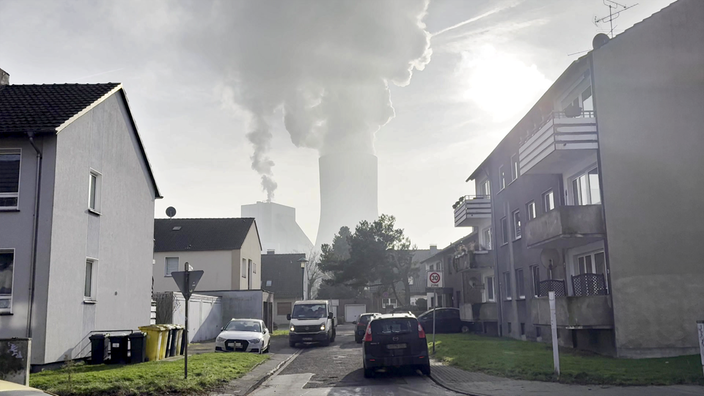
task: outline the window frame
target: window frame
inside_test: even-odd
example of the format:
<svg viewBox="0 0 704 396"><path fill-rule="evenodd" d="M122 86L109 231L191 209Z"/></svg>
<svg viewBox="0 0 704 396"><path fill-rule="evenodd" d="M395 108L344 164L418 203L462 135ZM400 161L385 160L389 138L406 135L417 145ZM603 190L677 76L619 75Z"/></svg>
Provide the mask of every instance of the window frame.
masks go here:
<svg viewBox="0 0 704 396"><path fill-rule="evenodd" d="M505 189L507 185L505 176L504 165L500 165L499 168L499 192L504 190Z"/></svg>
<svg viewBox="0 0 704 396"><path fill-rule="evenodd" d="M511 274L508 270L503 273L505 300L512 300L512 293L511 280L510 278Z"/></svg>
<svg viewBox="0 0 704 396"><path fill-rule="evenodd" d="M513 212L512 213L512 219L514 227L513 228L513 240L515 241L521 239L522 233L522 227L520 215L520 210L518 209Z"/></svg>
<svg viewBox="0 0 704 396"><path fill-rule="evenodd" d="M494 302L496 301L496 297L494 285L493 276L486 276L485 279L486 301L490 302Z"/></svg>
<svg viewBox="0 0 704 396"><path fill-rule="evenodd" d="M485 228L482 231L482 238L484 243L483 247L487 250L492 250L492 226Z"/></svg>
<svg viewBox="0 0 704 396"><path fill-rule="evenodd" d="M101 203L102 181L102 174L98 171L90 167L89 176L89 185L88 204L88 208L89 212L99 215L101 214ZM95 179L95 182L92 181Z"/></svg>
<svg viewBox="0 0 704 396"><path fill-rule="evenodd" d="M22 157L22 148L4 148L0 150L0 155L19 155L19 167L17 175L17 192L8 192L4 193L0 192L0 199L8 198L17 200L15 206L0 206L0 211L8 211L19 210L21 185Z"/></svg>
<svg viewBox="0 0 704 396"><path fill-rule="evenodd" d="M535 297L539 297L540 275L540 267L539 265L535 265L530 267L531 269L531 276L533 291L533 296Z"/></svg>
<svg viewBox="0 0 704 396"><path fill-rule="evenodd" d="M519 169L518 154L514 154L511 158L511 182L515 181L520 175L519 174Z"/></svg>
<svg viewBox="0 0 704 396"><path fill-rule="evenodd" d="M537 216L537 212L535 202L534 200L529 202L526 205L527 217L526 215L527 219L526 221L534 220Z"/></svg>
<svg viewBox="0 0 704 396"><path fill-rule="evenodd" d="M96 268L98 263L98 259L91 257L87 257L85 261L84 285L83 300L86 303L93 303L97 302L97 281ZM88 275L88 270L90 264L90 278ZM89 295L87 293L88 288L90 288Z"/></svg>
<svg viewBox="0 0 704 396"><path fill-rule="evenodd" d="M491 195L491 184L489 179L485 179L481 184L481 187L483 196L487 197Z"/></svg>
<svg viewBox="0 0 704 396"><path fill-rule="evenodd" d="M601 204L600 177L598 168L596 165L592 165L585 170L576 174L570 179L569 186L572 202L573 205L578 206L598 204ZM592 179L591 175L595 175L595 180ZM596 187L591 185L596 181ZM596 192L596 200L593 193ZM597 191L593 191L595 187ZM582 190L583 186L585 190Z"/></svg>
<svg viewBox="0 0 704 396"><path fill-rule="evenodd" d="M544 212L544 213L548 213L556 208L554 189L550 189L542 193L543 208ZM547 200L546 200L549 195L551 197L551 201L552 207L548 209Z"/></svg>
<svg viewBox="0 0 704 396"><path fill-rule="evenodd" d="M165 257L165 262L164 260L165 265L164 270L165 268L164 276L167 277L172 277L171 272L178 271L180 265L180 261L179 257ZM173 271L169 272L168 263L169 265L169 259L175 259L176 261L176 269Z"/></svg>
<svg viewBox="0 0 704 396"><path fill-rule="evenodd" d="M517 299L522 300L526 298L525 293L524 275L524 271L523 268L517 268L519 269L515 269Z"/></svg>
<svg viewBox="0 0 704 396"><path fill-rule="evenodd" d="M505 215L500 221L501 225L502 239L502 246L508 244L509 242L509 234L507 217Z"/></svg>
<svg viewBox="0 0 704 396"><path fill-rule="evenodd" d="M0 314L13 314L14 286L14 280L16 260L16 253L14 248L4 248L0 249L0 253L6 254L8 253L12 255L11 271L10 280L10 293L0 295L2 300L8 300L9 302L7 308L0 308Z"/></svg>
<svg viewBox="0 0 704 396"><path fill-rule="evenodd" d="M242 258L241 269L241 277L243 278L247 278L247 260L246 258Z"/></svg>

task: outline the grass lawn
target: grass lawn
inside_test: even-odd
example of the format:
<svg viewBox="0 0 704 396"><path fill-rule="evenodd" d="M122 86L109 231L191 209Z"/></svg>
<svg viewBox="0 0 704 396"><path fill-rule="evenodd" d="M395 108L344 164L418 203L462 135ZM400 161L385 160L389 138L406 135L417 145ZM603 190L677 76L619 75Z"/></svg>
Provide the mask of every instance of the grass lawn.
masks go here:
<svg viewBox="0 0 704 396"><path fill-rule="evenodd" d="M280 329L278 330L274 330L272 334L272 337L276 337L287 336L289 335L289 330L287 329Z"/></svg>
<svg viewBox="0 0 704 396"><path fill-rule="evenodd" d="M486 337L475 335L457 334L436 335L436 358L463 369L500 376L527 380L554 381L552 351L551 346L547 344L503 338ZM701 361L699 355L694 355L671 358L643 359L636 360L611 358L569 349L560 349L560 361L561 375L558 382L585 384L636 385L704 384ZM432 341L428 348L432 350Z"/></svg>
<svg viewBox="0 0 704 396"><path fill-rule="evenodd" d="M188 380L184 380L184 360L170 361L156 361L130 365L87 365L81 364L58 370L41 372L30 376L30 385L62 396L69 395L162 395L171 393L194 394L210 390L231 380L242 376L259 363L269 358L267 355L240 353L207 353L188 357Z"/></svg>

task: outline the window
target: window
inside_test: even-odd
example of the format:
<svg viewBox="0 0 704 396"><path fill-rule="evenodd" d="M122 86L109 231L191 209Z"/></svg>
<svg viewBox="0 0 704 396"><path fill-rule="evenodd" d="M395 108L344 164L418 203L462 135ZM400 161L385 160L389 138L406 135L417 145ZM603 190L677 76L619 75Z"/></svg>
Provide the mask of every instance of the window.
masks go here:
<svg viewBox="0 0 704 396"><path fill-rule="evenodd" d="M520 323L520 335L523 336L525 335L525 323Z"/></svg>
<svg viewBox="0 0 704 396"><path fill-rule="evenodd" d="M580 256L578 256L576 261L575 272L580 275L588 273L593 274L605 274L605 255L603 251L596 252Z"/></svg>
<svg viewBox="0 0 704 396"><path fill-rule="evenodd" d="M257 267L256 262L252 262L252 272L255 273L256 273Z"/></svg>
<svg viewBox="0 0 704 396"><path fill-rule="evenodd" d="M96 301L96 288L95 281L96 277L95 274L96 264L97 260L91 259L87 259L85 269L84 296L84 301Z"/></svg>
<svg viewBox="0 0 704 396"><path fill-rule="evenodd" d="M531 267L532 279L533 290L533 294L535 297L539 297L540 289L540 267L536 265Z"/></svg>
<svg viewBox="0 0 704 396"><path fill-rule="evenodd" d="M534 201L530 201L526 206L527 214L527 221L529 221L535 218L536 218L536 206Z"/></svg>
<svg viewBox="0 0 704 396"><path fill-rule="evenodd" d="M507 300L511 300L512 298L512 291L511 286L510 273L509 272L505 272L503 273L504 277L504 289L505 299Z"/></svg>
<svg viewBox="0 0 704 396"><path fill-rule="evenodd" d="M494 292L494 286L493 277L486 277L485 283L486 281L487 300L490 301L495 301Z"/></svg>
<svg viewBox="0 0 704 396"><path fill-rule="evenodd" d="M519 175L519 168L518 155L516 154L511 157L511 180L513 181L517 179Z"/></svg>
<svg viewBox="0 0 704 396"><path fill-rule="evenodd" d="M246 272L247 270L247 276L249 276L250 275L249 270L250 272L253 267L253 262L250 258L248 261L248 266Z"/></svg>
<svg viewBox="0 0 704 396"><path fill-rule="evenodd" d="M555 208L554 195L553 191L551 190L550 190L543 194L544 210L544 212L548 212L554 209Z"/></svg>
<svg viewBox="0 0 704 396"><path fill-rule="evenodd" d="M266 282L266 286L269 287L272 285L272 280L267 280Z"/></svg>
<svg viewBox="0 0 704 396"><path fill-rule="evenodd" d="M524 282L523 269L517 269L515 270L516 274L516 281L517 297L520 299L525 299Z"/></svg>
<svg viewBox="0 0 704 396"><path fill-rule="evenodd" d="M14 262L14 250L0 250L0 313L12 313L13 282Z"/></svg>
<svg viewBox="0 0 704 396"><path fill-rule="evenodd" d="M584 112L588 111L592 111L594 110L592 94L591 89L591 87L589 87L581 94L582 98L582 104Z"/></svg>
<svg viewBox="0 0 704 396"><path fill-rule="evenodd" d="M89 210L96 213L100 213L100 207L101 185L101 174L95 170L91 170L89 178Z"/></svg>
<svg viewBox="0 0 704 396"><path fill-rule="evenodd" d="M501 219L502 235L502 244L504 244L508 243L509 239L508 234L508 229L507 218L505 217Z"/></svg>
<svg viewBox="0 0 704 396"><path fill-rule="evenodd" d="M483 182L482 187L482 191L483 195L488 196L490 196L491 192L490 186L490 182L491 181L487 180Z"/></svg>
<svg viewBox="0 0 704 396"><path fill-rule="evenodd" d="M512 332L512 326L511 322L507 322L508 334L511 334Z"/></svg>
<svg viewBox="0 0 704 396"><path fill-rule="evenodd" d="M572 187L573 201L574 205L580 205L599 204L600 202L599 178L597 169L595 168L587 172L578 176L572 180Z"/></svg>
<svg viewBox="0 0 704 396"><path fill-rule="evenodd" d="M483 246L484 250L491 250L492 248L492 234L490 226L489 228L484 229L482 232L483 242Z"/></svg>
<svg viewBox="0 0 704 396"><path fill-rule="evenodd" d="M166 257L165 260L165 277L172 277L171 273L175 271L178 271L179 267L179 258L177 257Z"/></svg>
<svg viewBox="0 0 704 396"><path fill-rule="evenodd" d="M499 167L499 175L500 179L499 182L500 190L503 190L506 186L506 181L504 167L503 165Z"/></svg>
<svg viewBox="0 0 704 396"><path fill-rule="evenodd" d="M21 150L0 150L0 209L18 209L19 188L20 172Z"/></svg>
<svg viewBox="0 0 704 396"><path fill-rule="evenodd" d="M514 230L513 228L514 236L513 234L514 240L516 240L521 238L521 225L520 212L521 211L517 210L513 212L513 216Z"/></svg>
<svg viewBox="0 0 704 396"><path fill-rule="evenodd" d="M277 315L286 315L291 314L291 302L277 302Z"/></svg>
<svg viewBox="0 0 704 396"><path fill-rule="evenodd" d="M243 258L242 260L241 269L241 276L242 278L246 278L247 276L247 260Z"/></svg>
<svg viewBox="0 0 704 396"><path fill-rule="evenodd" d="M541 328L537 326L535 328L536 333L536 337L539 338L541 337Z"/></svg>

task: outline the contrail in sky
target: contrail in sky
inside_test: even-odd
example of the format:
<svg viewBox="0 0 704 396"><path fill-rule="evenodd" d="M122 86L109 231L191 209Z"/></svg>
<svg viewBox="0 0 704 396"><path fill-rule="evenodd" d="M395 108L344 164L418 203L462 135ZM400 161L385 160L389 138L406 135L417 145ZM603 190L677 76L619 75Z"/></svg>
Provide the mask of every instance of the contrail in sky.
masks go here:
<svg viewBox="0 0 704 396"><path fill-rule="evenodd" d="M80 80L89 78L105 74L107 74L122 70L124 69L124 67L122 68L116 69L98 73L90 75L84 76L70 80L71 81L78 81Z"/></svg>
<svg viewBox="0 0 704 396"><path fill-rule="evenodd" d="M432 34L433 37L435 37L450 31L466 25L472 23L499 12L511 7L515 6L515 4L507 7L499 7L480 15L446 28Z"/></svg>

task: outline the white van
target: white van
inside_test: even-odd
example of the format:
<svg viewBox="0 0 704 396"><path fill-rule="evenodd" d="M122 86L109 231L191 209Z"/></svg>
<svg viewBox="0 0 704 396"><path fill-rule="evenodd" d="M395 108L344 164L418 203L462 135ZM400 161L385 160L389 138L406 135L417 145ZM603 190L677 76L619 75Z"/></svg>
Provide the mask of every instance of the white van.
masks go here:
<svg viewBox="0 0 704 396"><path fill-rule="evenodd" d="M336 332L335 328L336 324L331 303L326 300L304 300L293 303L292 313L287 315L287 319L290 321L289 328L289 343L292 348L298 343L308 343L317 342L324 346L328 345L335 340Z"/></svg>

